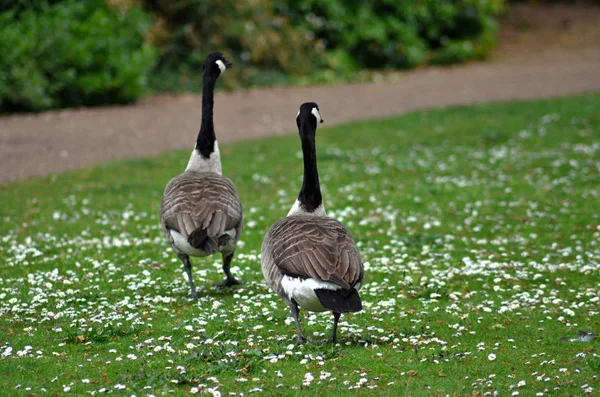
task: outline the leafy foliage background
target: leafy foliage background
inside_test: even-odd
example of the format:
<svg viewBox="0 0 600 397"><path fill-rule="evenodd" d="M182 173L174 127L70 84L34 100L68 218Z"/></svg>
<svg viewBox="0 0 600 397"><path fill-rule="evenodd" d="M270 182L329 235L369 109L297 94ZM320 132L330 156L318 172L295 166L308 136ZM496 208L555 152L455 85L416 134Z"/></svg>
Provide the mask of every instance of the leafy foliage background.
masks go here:
<svg viewBox="0 0 600 397"><path fill-rule="evenodd" d="M154 67L158 54L155 48L145 40L143 33L152 26L146 13L139 8L118 9L101 0L67 1L33 2L15 1L11 8L0 13L0 102L0 111L29 110L38 110L76 106L126 103L134 101L148 88L148 76Z"/></svg>
<svg viewBox="0 0 600 397"><path fill-rule="evenodd" d="M495 44L498 24L496 18L505 8L506 0L456 0L450 1L416 0L399 1L387 0L360 1L356 0L249 0L6 0L0 7L0 111L37 110L85 105L115 104L132 102L150 89L157 91L194 91L199 89L202 63L207 53L220 50L235 63L224 82L223 87L230 89L240 86L273 85L351 79L364 69L411 68L426 64L450 64L485 57Z"/></svg>

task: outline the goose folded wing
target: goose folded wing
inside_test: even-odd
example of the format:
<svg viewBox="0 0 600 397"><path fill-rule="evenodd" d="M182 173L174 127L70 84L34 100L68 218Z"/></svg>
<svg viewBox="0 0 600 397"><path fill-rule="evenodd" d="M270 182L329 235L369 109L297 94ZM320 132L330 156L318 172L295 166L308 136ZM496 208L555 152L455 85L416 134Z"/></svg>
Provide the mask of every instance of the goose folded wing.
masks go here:
<svg viewBox="0 0 600 397"><path fill-rule="evenodd" d="M199 187L184 184L178 189L167 189L161 205L161 217L165 229L174 229L186 238L195 231L205 231L209 238L222 235L225 231L236 227L240 224L242 217L242 211L241 204L233 185L230 183L226 185L215 184Z"/></svg>
<svg viewBox="0 0 600 397"><path fill-rule="evenodd" d="M293 277L312 278L323 281L329 281L345 289L349 289L362 279L362 264L358 251L346 229L337 221L329 219L317 223L309 221L305 222L300 219L285 218L286 224L274 233L274 245L273 260L282 273Z"/></svg>

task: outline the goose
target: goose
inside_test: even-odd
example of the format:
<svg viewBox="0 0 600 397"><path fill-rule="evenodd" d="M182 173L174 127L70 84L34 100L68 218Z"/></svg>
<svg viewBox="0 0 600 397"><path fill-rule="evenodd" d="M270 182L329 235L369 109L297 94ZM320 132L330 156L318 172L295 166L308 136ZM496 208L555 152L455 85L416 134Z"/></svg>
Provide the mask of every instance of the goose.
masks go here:
<svg viewBox="0 0 600 397"><path fill-rule="evenodd" d="M223 270L226 276L225 280L216 287L226 287L241 283L231 273L230 268L242 227L243 216L241 202L234 185L230 180L222 175L219 147L216 139L213 120L214 90L217 78L233 65L219 51L208 55L203 66L202 119L196 143L184 172L170 180L165 189L160 206L160 224L171 246L183 264L187 275L193 299L199 299L192 277L190 256L197 257L209 256L218 252L222 254Z"/></svg>
<svg viewBox="0 0 600 397"><path fill-rule="evenodd" d="M296 118L303 151L304 170L303 183L296 201L286 217L274 223L264 236L261 253L261 268L268 285L276 293L290 306L291 314L295 321L298 346L308 341L302 333L299 320L299 306L311 312L332 311L334 320L332 335L327 341L335 343L338 323L342 313L362 311L362 303L358 292L363 283L364 269L357 247L345 226L333 218L327 217L322 201L317 165L315 142L317 125L323 122L318 105L312 101L302 104Z"/></svg>

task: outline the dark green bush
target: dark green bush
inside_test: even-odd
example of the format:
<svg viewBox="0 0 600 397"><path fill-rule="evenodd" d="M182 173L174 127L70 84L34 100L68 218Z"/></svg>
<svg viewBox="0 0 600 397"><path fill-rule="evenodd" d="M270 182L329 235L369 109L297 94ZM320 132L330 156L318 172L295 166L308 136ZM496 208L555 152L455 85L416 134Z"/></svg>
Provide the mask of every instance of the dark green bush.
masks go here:
<svg viewBox="0 0 600 397"><path fill-rule="evenodd" d="M161 79L161 83L169 83L163 73L175 72L180 82L187 88L200 87L201 66L207 54L218 49L234 61L234 66L224 81L224 85L241 85L267 84L276 82L286 74L301 74L311 70L323 52L311 38L310 33L304 27L293 27L287 19L276 14L273 10L271 0L240 1L236 0L140 0L146 10L156 18L156 23L150 35L150 40L161 52L160 64L157 72ZM174 81L173 86L179 85Z"/></svg>
<svg viewBox="0 0 600 397"><path fill-rule="evenodd" d="M356 77L359 69L409 68L424 64L447 64L483 57L491 50L496 38L497 23L495 18L508 0L360 0L78 0L7 0L0 3L0 110L33 110L71 106L131 102L140 95L151 80L151 86L159 91L196 90L201 87L201 66L206 54L219 49L234 61L234 67L223 82L226 87L276 84L294 82L321 82ZM159 62L155 63L157 53L152 48L158 49ZM150 24L146 12L153 18Z"/></svg>
<svg viewBox="0 0 600 397"><path fill-rule="evenodd" d="M50 4L39 1L35 2L35 7L27 7L27 2L18 2L20 6L0 14L0 111L37 110L85 105L124 103L133 101L141 95L147 86L147 76L154 66L157 55L155 50L144 42L143 32L151 26L146 14L141 9L133 8L123 11L113 7L100 0L66 0Z"/></svg>
<svg viewBox="0 0 600 397"><path fill-rule="evenodd" d="M156 22L149 39L161 52L160 65L156 72L153 86L160 90L195 89L199 87L201 64L207 53L219 49L234 60L235 65L224 85L261 85L306 80L305 75L328 80L355 74L360 69L409 68L424 64L443 64L460 62L487 55L495 43L497 28L496 16L503 10L506 0L371 0L256 0L248 1L226 0L136 0L155 17Z"/></svg>
<svg viewBox="0 0 600 397"><path fill-rule="evenodd" d="M334 50L347 53L349 57L355 61L358 67L377 68L396 68L412 67L425 63L452 63L485 56L490 50L495 41L497 26L495 16L504 9L505 0L457 0L453 1L433 0L374 0L370 1L348 0L271 0L280 14L291 20L294 24L314 32L316 39L322 40L327 50Z"/></svg>

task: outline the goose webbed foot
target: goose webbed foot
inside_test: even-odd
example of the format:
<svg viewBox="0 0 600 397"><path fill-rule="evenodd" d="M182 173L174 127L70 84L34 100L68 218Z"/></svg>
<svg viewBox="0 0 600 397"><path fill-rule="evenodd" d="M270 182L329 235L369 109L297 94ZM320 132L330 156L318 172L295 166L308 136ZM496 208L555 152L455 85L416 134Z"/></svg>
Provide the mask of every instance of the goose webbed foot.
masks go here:
<svg viewBox="0 0 600 397"><path fill-rule="evenodd" d="M245 281L243 280L239 280L233 277L227 277L225 280L219 283L213 284L216 288L220 289L233 286L235 285L239 285L245 283Z"/></svg>
<svg viewBox="0 0 600 397"><path fill-rule="evenodd" d="M223 282L215 284L215 287L220 289L221 288L230 287L236 285L242 284L245 282L242 280L238 280L231 274L230 267L235 251L235 250L227 254L223 254L223 270L226 276L226 278Z"/></svg>
<svg viewBox="0 0 600 397"><path fill-rule="evenodd" d="M297 345L299 346L307 343L307 340L305 336L300 333L299 335L298 333L296 344Z"/></svg>

